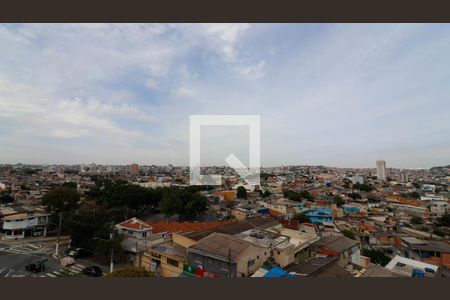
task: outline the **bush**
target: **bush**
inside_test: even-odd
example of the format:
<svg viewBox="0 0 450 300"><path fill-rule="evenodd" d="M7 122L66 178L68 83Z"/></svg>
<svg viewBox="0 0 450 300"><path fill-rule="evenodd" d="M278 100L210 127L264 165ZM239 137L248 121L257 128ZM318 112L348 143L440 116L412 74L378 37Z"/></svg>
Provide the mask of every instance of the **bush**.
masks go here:
<svg viewBox="0 0 450 300"><path fill-rule="evenodd" d="M356 237L354 232L348 229L344 229L342 232L344 236L351 239L356 240Z"/></svg>
<svg viewBox="0 0 450 300"><path fill-rule="evenodd" d="M379 264L380 264L383 266L385 266L391 260L383 251L377 250L363 249L361 253L362 253L363 256L366 256L370 258L372 263Z"/></svg>
<svg viewBox="0 0 450 300"><path fill-rule="evenodd" d="M410 223L416 225L423 224L423 219L421 217L415 216L410 219Z"/></svg>
<svg viewBox="0 0 450 300"><path fill-rule="evenodd" d="M127 268L119 269L112 272L107 275L109 277L153 277L154 275L152 272L148 271L144 268L140 268L128 267Z"/></svg>

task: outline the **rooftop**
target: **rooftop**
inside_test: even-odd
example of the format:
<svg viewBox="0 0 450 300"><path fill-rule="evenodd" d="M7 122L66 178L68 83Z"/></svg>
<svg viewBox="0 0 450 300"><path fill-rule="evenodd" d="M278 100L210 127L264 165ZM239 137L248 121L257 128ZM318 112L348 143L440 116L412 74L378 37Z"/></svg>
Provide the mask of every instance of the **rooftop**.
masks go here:
<svg viewBox="0 0 450 300"><path fill-rule="evenodd" d="M150 230L152 229L152 226L149 224L139 219L134 217L116 225L117 226L122 227L128 229L141 231Z"/></svg>
<svg viewBox="0 0 450 300"><path fill-rule="evenodd" d="M346 250L350 249L359 244L360 243L356 241L348 238L344 236L337 236L331 235L325 237L318 241L314 243L315 246L323 248L326 248L334 251L340 253Z"/></svg>
<svg viewBox="0 0 450 300"><path fill-rule="evenodd" d="M188 248L188 251L194 250L195 251L199 251L207 254L212 255L220 259L225 260L231 259L232 261L236 261L236 258L245 251L250 248L255 248L252 244L239 239L230 235L219 233L213 233L199 241L195 244Z"/></svg>

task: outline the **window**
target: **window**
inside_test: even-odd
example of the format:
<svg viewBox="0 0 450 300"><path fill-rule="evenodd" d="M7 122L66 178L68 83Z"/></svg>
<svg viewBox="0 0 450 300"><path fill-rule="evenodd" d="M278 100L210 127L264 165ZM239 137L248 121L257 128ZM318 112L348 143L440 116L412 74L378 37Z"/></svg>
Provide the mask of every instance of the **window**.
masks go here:
<svg viewBox="0 0 450 300"><path fill-rule="evenodd" d="M177 261L173 259L167 258L167 263L173 266L178 267L178 261Z"/></svg>
<svg viewBox="0 0 450 300"><path fill-rule="evenodd" d="M142 237L146 237L147 236L147 232L143 232L142 235Z"/></svg>
<svg viewBox="0 0 450 300"><path fill-rule="evenodd" d="M259 259L259 255L258 254L257 259Z"/></svg>
<svg viewBox="0 0 450 300"><path fill-rule="evenodd" d="M255 260L253 259L249 261L248 262L248 266L251 266L255 264Z"/></svg>

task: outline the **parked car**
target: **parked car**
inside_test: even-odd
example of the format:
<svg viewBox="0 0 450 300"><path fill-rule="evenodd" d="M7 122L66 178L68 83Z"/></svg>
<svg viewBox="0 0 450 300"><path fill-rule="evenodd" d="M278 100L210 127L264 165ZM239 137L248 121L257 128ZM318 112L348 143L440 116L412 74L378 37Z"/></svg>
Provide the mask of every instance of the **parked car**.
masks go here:
<svg viewBox="0 0 450 300"><path fill-rule="evenodd" d="M45 264L43 263L38 262L36 263L31 263L25 266L25 270L29 272L38 273L45 271Z"/></svg>
<svg viewBox="0 0 450 300"><path fill-rule="evenodd" d="M82 270L82 274L86 275L90 277L98 277L102 276L103 273L101 269L97 266L93 265L93 266L86 267L83 269Z"/></svg>
<svg viewBox="0 0 450 300"><path fill-rule="evenodd" d="M75 259L86 257L91 255L92 254L90 250L85 248L69 248L64 251L64 254L67 256L73 257Z"/></svg>
<svg viewBox="0 0 450 300"><path fill-rule="evenodd" d="M68 256L63 258L60 261L61 265L64 267L65 267L75 264L75 261L73 257Z"/></svg>

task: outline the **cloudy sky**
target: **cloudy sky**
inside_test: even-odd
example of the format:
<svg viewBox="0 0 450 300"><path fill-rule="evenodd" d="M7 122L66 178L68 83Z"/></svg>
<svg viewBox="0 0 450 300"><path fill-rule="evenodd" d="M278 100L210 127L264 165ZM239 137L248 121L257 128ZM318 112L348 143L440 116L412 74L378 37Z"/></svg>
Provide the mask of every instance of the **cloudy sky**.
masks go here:
<svg viewBox="0 0 450 300"><path fill-rule="evenodd" d="M317 164L341 167L374 167L376 159L384 159L389 167L428 167L450 163L450 25L404 24L339 25L329 24L131 24L38 24L14 25L2 24L0 28L0 163L77 163L128 164L134 162L145 164L189 164L189 114L256 114L261 116L261 161L264 166L288 164ZM217 149L206 163L224 164L224 152L245 153L247 130L221 131L214 135L208 128L205 149Z"/></svg>

